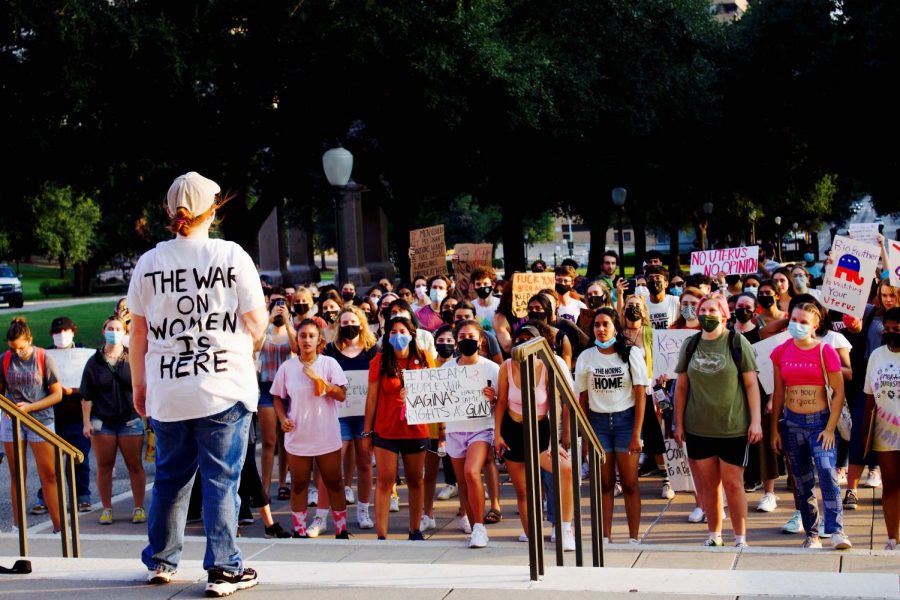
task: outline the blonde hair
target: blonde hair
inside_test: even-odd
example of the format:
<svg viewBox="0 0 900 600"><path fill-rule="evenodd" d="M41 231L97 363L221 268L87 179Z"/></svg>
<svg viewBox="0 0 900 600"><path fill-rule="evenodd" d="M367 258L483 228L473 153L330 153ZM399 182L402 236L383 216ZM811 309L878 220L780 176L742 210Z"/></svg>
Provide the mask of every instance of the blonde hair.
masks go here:
<svg viewBox="0 0 900 600"><path fill-rule="evenodd" d="M368 326L368 319L365 313L355 305L345 305L340 311L335 323L336 327L336 331L333 346L339 350L342 350L350 344L350 340L344 338L341 333L340 324L341 315L345 313L352 313L360 320L360 330L359 337L365 351L367 351L376 345L377 341Z"/></svg>
<svg viewBox="0 0 900 600"><path fill-rule="evenodd" d="M199 225L207 220L211 215L222 207L235 197L234 193L229 193L224 196L218 195L210 208L198 215L193 215L186 207L179 207L170 218L170 223L169 228L173 233L184 236L188 236ZM214 229L222 222L218 220L212 223L210 230Z"/></svg>

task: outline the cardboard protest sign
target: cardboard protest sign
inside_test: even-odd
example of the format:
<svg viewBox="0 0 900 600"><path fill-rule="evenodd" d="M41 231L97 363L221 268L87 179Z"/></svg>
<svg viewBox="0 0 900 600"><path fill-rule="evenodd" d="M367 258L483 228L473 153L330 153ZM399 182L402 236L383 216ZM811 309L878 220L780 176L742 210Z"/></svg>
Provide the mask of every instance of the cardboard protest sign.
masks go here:
<svg viewBox="0 0 900 600"><path fill-rule="evenodd" d="M786 331L751 345L755 351L758 374L758 379L765 392L770 395L774 392L774 367L770 355L773 350L791 337Z"/></svg>
<svg viewBox="0 0 900 600"><path fill-rule="evenodd" d="M872 281L880 255L880 247L841 236L835 236L831 253L834 263L827 266L821 289L821 302L824 307L861 318L864 313Z"/></svg>
<svg viewBox="0 0 900 600"><path fill-rule="evenodd" d="M700 273L715 278L720 271L728 275L732 274L737 275L754 273L758 272L758 246L743 247L700 251L691 253L691 274Z"/></svg>
<svg viewBox="0 0 900 600"><path fill-rule="evenodd" d="M665 458L668 477L673 490L679 492L693 492L695 491L690 468L687 461L687 457L683 446L677 444L674 439L669 438L665 440L666 449Z"/></svg>
<svg viewBox="0 0 900 600"><path fill-rule="evenodd" d="M346 392L346 399L342 402L338 402L338 411L339 417L364 416L368 389L368 370L349 370L345 372L348 382Z"/></svg>
<svg viewBox="0 0 900 600"><path fill-rule="evenodd" d="M869 244L878 245L876 236L879 232L879 227L877 223L853 223L848 226L849 237L858 242Z"/></svg>
<svg viewBox="0 0 900 600"><path fill-rule="evenodd" d="M552 272L542 272L540 273L514 273L512 278L513 296L512 309L514 316L521 318L527 316L527 304L529 299L543 289L553 289L555 285L555 274Z"/></svg>
<svg viewBox="0 0 900 600"><path fill-rule="evenodd" d="M471 284L471 274L474 269L480 266L490 266L492 262L493 244L478 244L466 243L455 245L453 258L454 272L454 280L457 290L467 298L473 300L477 298L474 288Z"/></svg>
<svg viewBox="0 0 900 600"><path fill-rule="evenodd" d="M677 377L675 371L681 347L686 340L699 332L695 330L686 329L672 330L662 329L653 331L653 346L652 350L653 366L653 378L656 379L665 373L672 380Z"/></svg>
<svg viewBox="0 0 900 600"><path fill-rule="evenodd" d="M405 410L407 423L413 425L439 422L462 421L469 419L478 419L490 416L492 411L489 400L481 391L486 386L485 372L478 364L430 369L403 370L403 380L407 393Z"/></svg>
<svg viewBox="0 0 900 600"><path fill-rule="evenodd" d="M50 349L46 351L56 364L60 383L65 387L70 388L80 388L83 372L87 362L95 353L96 349L84 348L71 348L69 349Z"/></svg>
<svg viewBox="0 0 900 600"><path fill-rule="evenodd" d="M890 241L888 251L888 255L889 265L886 267L889 268L891 285L895 287L900 287L900 242Z"/></svg>
<svg viewBox="0 0 900 600"><path fill-rule="evenodd" d="M411 280L420 275L427 278L437 275L448 275L446 260L446 250L443 224L431 227L419 229L410 231L410 248Z"/></svg>

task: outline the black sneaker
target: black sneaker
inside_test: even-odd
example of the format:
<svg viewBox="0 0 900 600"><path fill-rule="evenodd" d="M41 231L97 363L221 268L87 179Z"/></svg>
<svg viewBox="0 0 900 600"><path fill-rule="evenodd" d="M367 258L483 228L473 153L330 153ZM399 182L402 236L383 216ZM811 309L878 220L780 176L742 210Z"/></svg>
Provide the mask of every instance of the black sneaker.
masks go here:
<svg viewBox="0 0 900 600"><path fill-rule="evenodd" d="M335 535L335 539L339 539L348 540L350 539L350 535L348 530L346 529L343 531Z"/></svg>
<svg viewBox="0 0 900 600"><path fill-rule="evenodd" d="M258 576L255 570L250 568L245 568L241 574L230 574L218 568L208 569L208 581L205 592L206 597L222 597L230 595L240 590L251 588L259 583Z"/></svg>
<svg viewBox="0 0 900 600"><path fill-rule="evenodd" d="M856 510L858 507L858 498L856 493L852 490L848 489L845 494L843 501L843 509L848 510Z"/></svg>
<svg viewBox="0 0 900 600"><path fill-rule="evenodd" d="M307 539L310 537L306 534L302 534L302 536L297 530L293 530L293 531L290 537L292 538L303 539Z"/></svg>
<svg viewBox="0 0 900 600"><path fill-rule="evenodd" d="M277 538L282 539L291 537L291 533L283 529L280 523L275 522L273 525L265 527L264 534L266 538Z"/></svg>
<svg viewBox="0 0 900 600"><path fill-rule="evenodd" d="M420 530L416 530L414 531L409 533L409 535L408 540L413 541L423 541L424 537L421 531Z"/></svg>
<svg viewBox="0 0 900 600"><path fill-rule="evenodd" d="M757 481L755 482L745 482L744 487L746 493L751 493L760 490L763 486L762 482Z"/></svg>

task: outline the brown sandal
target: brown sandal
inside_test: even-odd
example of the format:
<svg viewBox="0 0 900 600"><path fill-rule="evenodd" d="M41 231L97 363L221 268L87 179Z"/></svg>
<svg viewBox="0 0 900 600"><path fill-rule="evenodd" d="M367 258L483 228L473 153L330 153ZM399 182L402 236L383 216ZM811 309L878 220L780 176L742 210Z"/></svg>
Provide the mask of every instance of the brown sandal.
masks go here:
<svg viewBox="0 0 900 600"><path fill-rule="evenodd" d="M290 500L290 488L286 487L287 486L283 486L278 488L278 496L277 496L279 500Z"/></svg>
<svg viewBox="0 0 900 600"><path fill-rule="evenodd" d="M503 520L503 516L501 512L497 509L491 508L484 516L484 524L495 524L500 522Z"/></svg>

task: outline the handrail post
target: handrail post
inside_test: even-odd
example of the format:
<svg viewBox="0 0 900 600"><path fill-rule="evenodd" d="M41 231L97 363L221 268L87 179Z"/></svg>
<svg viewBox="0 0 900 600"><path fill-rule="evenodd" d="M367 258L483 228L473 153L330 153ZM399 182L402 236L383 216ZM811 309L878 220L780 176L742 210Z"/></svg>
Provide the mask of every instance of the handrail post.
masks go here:
<svg viewBox="0 0 900 600"><path fill-rule="evenodd" d="M75 459L70 455L66 455L66 463L68 475L69 495L71 502L72 517L71 521L72 543L72 555L75 559L80 557L79 525L77 502L77 494L75 472Z"/></svg>
<svg viewBox="0 0 900 600"><path fill-rule="evenodd" d="M554 492L551 496L548 492L548 504L553 501L554 507L554 526L556 533L556 539L555 546L557 566L564 566L562 520L562 482L559 455L560 442L559 438L560 424L560 417L557 411L559 407L558 394L556 387L556 375L545 363L544 367L547 374L546 378L547 384L549 406L548 410L549 428L549 446L553 471Z"/></svg>
<svg viewBox="0 0 900 600"><path fill-rule="evenodd" d="M20 418L11 413L13 457L16 473L16 479L13 483L16 487L17 500L13 509L18 517L19 529L19 544L20 556L24 557L28 555L27 530L27 519L25 509L26 500L25 495L25 461Z"/></svg>
<svg viewBox="0 0 900 600"><path fill-rule="evenodd" d="M591 511L592 549L593 567L604 567L602 489L601 468L600 463L601 459L599 453L595 448L591 448L589 453L590 483Z"/></svg>
<svg viewBox="0 0 900 600"><path fill-rule="evenodd" d="M57 481L56 490L58 505L58 513L60 533L60 537L63 557L69 558L69 552L68 533L67 529L68 523L68 511L66 505L65 478L63 458L63 454L60 448L55 448L54 464L56 477Z"/></svg>
<svg viewBox="0 0 900 600"><path fill-rule="evenodd" d="M520 370L525 450L527 512L530 578L537 582L544 573L543 539L542 532L542 513L539 468L536 409L534 401L534 390L535 380L534 357L530 357L520 365Z"/></svg>
<svg viewBox="0 0 900 600"><path fill-rule="evenodd" d="M583 566L582 518L581 505L581 494L579 477L580 471L580 456L572 458L572 479L571 483L573 490L574 524L574 531L576 550L576 566ZM570 425L570 429L573 440L573 446L577 455L577 437L579 430L577 416L574 410L569 410Z"/></svg>

